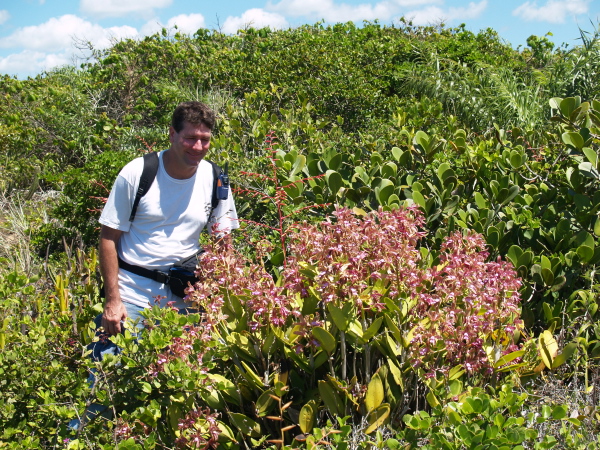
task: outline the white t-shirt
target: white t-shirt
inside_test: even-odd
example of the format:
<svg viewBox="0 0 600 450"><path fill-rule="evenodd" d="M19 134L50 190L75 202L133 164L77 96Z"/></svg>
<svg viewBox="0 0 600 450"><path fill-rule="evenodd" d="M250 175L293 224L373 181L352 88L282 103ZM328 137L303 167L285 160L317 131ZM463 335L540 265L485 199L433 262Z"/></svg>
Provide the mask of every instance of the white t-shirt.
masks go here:
<svg viewBox="0 0 600 450"><path fill-rule="evenodd" d="M124 232L119 240L118 251L119 257L127 263L151 269L166 271L175 263L196 253L199 248L199 235L206 226L211 209L213 182L213 169L209 162L202 160L192 178L181 180L172 178L167 173L163 164L164 151L159 153L159 168L155 179L147 193L140 200L134 221L129 221L130 215L143 168L143 158L137 158L126 165L118 175L99 220L101 224ZM164 307L167 302L174 301L177 308L189 306L180 298L172 294L168 285L119 269L119 286L122 301L146 307L158 296L162 297L160 304ZM231 191L227 200L219 201L207 230L211 232L216 228L218 232L227 232L239 227L233 196Z"/></svg>

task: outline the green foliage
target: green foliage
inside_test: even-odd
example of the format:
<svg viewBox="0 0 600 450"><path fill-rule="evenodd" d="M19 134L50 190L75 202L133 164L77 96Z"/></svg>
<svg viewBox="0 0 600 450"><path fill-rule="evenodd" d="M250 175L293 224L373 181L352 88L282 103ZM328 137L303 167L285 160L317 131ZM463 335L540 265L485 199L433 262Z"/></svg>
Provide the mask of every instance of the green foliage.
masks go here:
<svg viewBox="0 0 600 450"><path fill-rule="evenodd" d="M189 439L218 440L224 448L237 448L234 440L259 449L289 444L295 448L393 448L420 440L433 448L456 448L463 439L494 446L551 448L553 441L578 449L593 440L575 416L559 417L562 405L530 406L535 397L514 395L508 386L485 392L469 386L507 378L535 381L552 375L581 385L587 403L596 403L599 346L597 265L600 261L599 172L598 32L581 32L581 46L553 48L546 38L532 36L522 52L511 49L492 29L473 34L464 27L417 27L401 19L399 26L383 26L378 23L315 25L280 31L248 28L232 36L201 29L191 36L163 32L139 41L125 40L102 52L79 70L66 67L23 82L9 77L0 78L0 192L15 204L51 188L60 194L49 203L50 223L23 203L36 253L51 254L40 281L7 263L0 271L0 341L6 351L0 355L2 445L24 448L60 446L59 438L70 438L69 448L185 448ZM429 234L417 247L423 267L437 268L448 236L478 232L491 257L509 260L521 278L523 328L481 333L485 358L491 361L491 375L467 374L460 366L438 367L453 351L445 341L436 339L413 368L408 344L416 332L447 332L427 311L419 325L411 321L412 302L378 315L341 304L323 307L315 261L301 267L301 276L313 290L295 300L312 326L252 329L254 317L244 310L249 300L258 301L253 290L227 297L222 310L230 315L204 343L194 341L189 354L178 354L180 343L202 329L194 317L183 319L167 311L148 313L161 324L135 337L119 337L124 354L94 367L103 373L92 398L114 406L115 419L97 419L76 436L64 426L88 400L80 347L92 339L87 324L97 310L95 255L72 249L96 245L98 212L119 169L136 155L141 141L146 148L167 147L166 130L174 104L191 98L207 101L219 115L210 157L218 163L229 162L244 235L235 237L240 249L281 282L286 255L283 250L269 251L253 221L277 231L266 237L281 247L293 223L316 223L336 206L346 206L359 215L405 207L419 208ZM358 290L364 298L391 296L380 283ZM297 353L294 346L310 337L313 348ZM404 426L399 420L406 410L415 411ZM0 222L3 234L8 219L2 210ZM344 286L340 269L334 284ZM328 415L348 416L332 423ZM486 405L476 412L464 405ZM529 420L538 411L545 420ZM398 435L384 428L388 422Z"/></svg>
<svg viewBox="0 0 600 450"><path fill-rule="evenodd" d="M81 406L82 398L88 390L85 381L85 372L81 370L82 352L79 343L80 337L74 329L73 318L69 315L55 315L56 304L49 301L48 295L35 285L37 277L30 278L16 271L0 274L0 323L0 390L2 394L0 401L0 442L13 446L8 448L48 448L60 442L59 436L66 432L66 425L75 414L74 406Z"/></svg>
<svg viewBox="0 0 600 450"><path fill-rule="evenodd" d="M565 406L548 404L540 405L533 402L525 392L517 393L509 383L496 390L489 389L489 393L479 388L474 388L463 394L456 401L452 401L441 407L436 407L429 413L422 411L404 416L406 429L399 434L399 438L408 442L408 448L443 449L479 448L483 449L502 448L533 448L537 449L564 448L596 448L600 443L597 439L583 440L573 436L573 432L581 427L579 419L569 418ZM539 430L558 422L560 430L558 436L540 433ZM569 443L563 448L560 443Z"/></svg>
<svg viewBox="0 0 600 450"><path fill-rule="evenodd" d="M95 246L99 235L99 226L97 222L105 200L110 192L111 184L123 166L137 155L132 152L116 151L107 151L90 159L82 168L72 168L59 175L48 178L55 186L62 189L62 194L52 211L53 222L43 225L35 233L32 243L41 256L64 248L62 243L65 239L70 244L84 242Z"/></svg>

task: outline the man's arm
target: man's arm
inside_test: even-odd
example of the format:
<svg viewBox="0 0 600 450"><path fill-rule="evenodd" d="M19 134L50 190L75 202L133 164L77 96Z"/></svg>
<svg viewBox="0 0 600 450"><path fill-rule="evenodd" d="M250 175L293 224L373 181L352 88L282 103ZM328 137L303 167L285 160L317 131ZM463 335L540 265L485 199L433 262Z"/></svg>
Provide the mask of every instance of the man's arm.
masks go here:
<svg viewBox="0 0 600 450"><path fill-rule="evenodd" d="M100 269L104 283L105 297L105 302L102 323L103 328L111 335L115 335L121 332L121 321L127 317L126 309L120 297L118 282L118 263L117 244L123 232L119 230L102 225L100 236L99 255Z"/></svg>

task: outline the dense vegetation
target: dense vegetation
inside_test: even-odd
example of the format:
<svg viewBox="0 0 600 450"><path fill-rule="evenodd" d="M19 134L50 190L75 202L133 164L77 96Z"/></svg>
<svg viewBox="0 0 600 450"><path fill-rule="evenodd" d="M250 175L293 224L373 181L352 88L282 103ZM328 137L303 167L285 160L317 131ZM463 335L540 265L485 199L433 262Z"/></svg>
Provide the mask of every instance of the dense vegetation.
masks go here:
<svg viewBox="0 0 600 450"><path fill-rule="evenodd" d="M1 214L0 219L0 446L7 448L399 448L596 448L600 410L598 280L596 267L600 262L600 33L581 33L581 46L556 48L544 37L531 36L523 50L512 50L492 29L475 34L464 28L346 24L315 25L282 31L246 29L233 36L202 29L191 36L163 32L140 41L121 41L78 68L66 67L23 81L8 77L0 79ZM201 270L211 274L190 293L190 300L206 309L206 316L180 316L167 309L148 311L149 327L136 337L127 332L116 338L123 354L95 364L86 357L86 345L95 338L91 321L101 309L96 253L98 212L118 170L141 151L166 148L170 112L179 101L205 100L220 114L210 158L230 166L242 227L225 257L207 251ZM110 405L110 413L73 432L66 425L92 402ZM93 368L97 376L92 386L85 379Z"/></svg>

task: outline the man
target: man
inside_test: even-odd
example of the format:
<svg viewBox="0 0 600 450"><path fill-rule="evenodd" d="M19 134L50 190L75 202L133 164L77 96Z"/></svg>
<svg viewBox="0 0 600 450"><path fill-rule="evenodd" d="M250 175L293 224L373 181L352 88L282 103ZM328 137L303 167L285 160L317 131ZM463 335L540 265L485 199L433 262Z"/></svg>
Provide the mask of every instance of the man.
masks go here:
<svg viewBox="0 0 600 450"><path fill-rule="evenodd" d="M178 105L173 114L169 135L171 146L159 154L159 168L155 179L145 196L141 198L134 220L130 223L129 218L143 167L143 158L139 158L126 165L117 177L100 219L101 226L100 245L100 270L103 277L105 290L105 303L102 321L103 329L112 336L121 332L122 322L128 317L134 320L140 318L140 312L159 296L162 307L171 301L179 309L187 307L181 298L174 296L167 285L119 268L118 257L128 264L165 272L175 263L199 251L199 234L207 225L209 232L223 235L238 227L236 210L231 194L212 211L213 170L211 164L204 159L209 150L212 130L215 122L215 113L201 102L186 102Z"/></svg>

